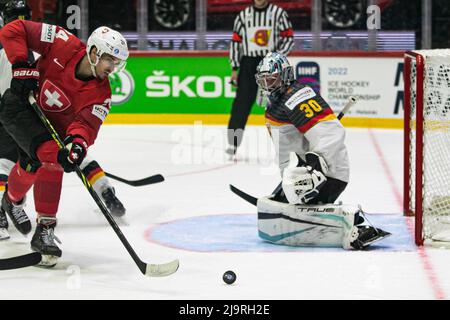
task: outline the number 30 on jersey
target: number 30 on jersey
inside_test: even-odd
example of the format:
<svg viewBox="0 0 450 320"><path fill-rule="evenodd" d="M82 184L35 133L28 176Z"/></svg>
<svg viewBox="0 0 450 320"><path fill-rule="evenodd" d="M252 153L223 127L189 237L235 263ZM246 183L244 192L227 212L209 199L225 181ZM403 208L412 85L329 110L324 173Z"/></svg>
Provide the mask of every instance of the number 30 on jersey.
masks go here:
<svg viewBox="0 0 450 320"><path fill-rule="evenodd" d="M306 117L309 118L311 118L322 110L322 108L318 102L314 99L310 99L310 100L306 102L299 105L299 109L304 112Z"/></svg>

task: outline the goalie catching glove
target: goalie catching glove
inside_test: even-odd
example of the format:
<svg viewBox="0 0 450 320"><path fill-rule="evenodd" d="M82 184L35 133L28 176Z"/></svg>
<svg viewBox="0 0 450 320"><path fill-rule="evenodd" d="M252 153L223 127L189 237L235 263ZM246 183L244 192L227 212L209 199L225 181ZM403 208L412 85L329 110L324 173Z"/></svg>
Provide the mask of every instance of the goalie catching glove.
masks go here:
<svg viewBox="0 0 450 320"><path fill-rule="evenodd" d="M297 154L291 151L290 156L289 166L283 171L282 187L288 201L292 204L306 204L318 196L321 188L323 187L327 180L324 174L328 169L325 162L322 157L314 153L307 153L306 156L307 164L299 167L298 166L299 160Z"/></svg>
<svg viewBox="0 0 450 320"><path fill-rule="evenodd" d="M59 149L57 159L61 165L66 173L74 171L76 166L81 164L87 153L87 144L84 139L79 136L67 136L65 140L64 139L65 148Z"/></svg>

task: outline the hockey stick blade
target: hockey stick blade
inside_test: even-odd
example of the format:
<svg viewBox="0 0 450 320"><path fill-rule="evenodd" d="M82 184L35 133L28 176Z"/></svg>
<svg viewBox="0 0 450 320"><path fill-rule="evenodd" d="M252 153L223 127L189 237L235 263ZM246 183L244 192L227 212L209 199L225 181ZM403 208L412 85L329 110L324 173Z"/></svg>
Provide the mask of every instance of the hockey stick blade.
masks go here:
<svg viewBox="0 0 450 320"><path fill-rule="evenodd" d="M110 178L135 187L143 186L157 183L165 181L164 177L160 174L153 175L142 179L136 180L129 180L119 177L105 171L105 175Z"/></svg>
<svg viewBox="0 0 450 320"><path fill-rule="evenodd" d="M9 270L27 267L36 265L40 263L42 258L41 254L37 252L27 254L23 255L5 259L0 259L0 270Z"/></svg>
<svg viewBox="0 0 450 320"><path fill-rule="evenodd" d="M246 201L254 205L255 207L257 204L257 198L254 197L242 191L230 184L230 190L237 195Z"/></svg>
<svg viewBox="0 0 450 320"><path fill-rule="evenodd" d="M174 273L178 270L179 266L179 260L175 260L173 261L168 263L162 264L146 264L145 271L146 272L142 272L147 276L152 277L161 277L168 276Z"/></svg>

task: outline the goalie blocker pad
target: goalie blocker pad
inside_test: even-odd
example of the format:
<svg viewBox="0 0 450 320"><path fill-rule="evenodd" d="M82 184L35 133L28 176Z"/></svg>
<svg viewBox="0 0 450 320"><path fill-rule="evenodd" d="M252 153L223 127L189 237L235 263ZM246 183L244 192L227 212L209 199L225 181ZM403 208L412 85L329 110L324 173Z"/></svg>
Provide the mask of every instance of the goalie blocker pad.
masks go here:
<svg viewBox="0 0 450 320"><path fill-rule="evenodd" d="M323 205L296 205L274 201L269 197L258 198L257 204L258 216L258 231L261 238L272 243L293 246L343 247L345 249L350 249L350 244L355 236L355 221L359 220L359 210L358 206L329 204Z"/></svg>

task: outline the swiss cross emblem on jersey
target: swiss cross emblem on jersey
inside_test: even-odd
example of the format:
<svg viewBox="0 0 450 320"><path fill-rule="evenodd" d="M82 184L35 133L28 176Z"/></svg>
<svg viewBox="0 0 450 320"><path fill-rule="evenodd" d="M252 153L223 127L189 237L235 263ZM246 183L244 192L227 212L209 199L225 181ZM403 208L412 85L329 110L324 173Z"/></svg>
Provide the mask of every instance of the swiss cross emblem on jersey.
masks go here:
<svg viewBox="0 0 450 320"><path fill-rule="evenodd" d="M46 80L41 88L39 100L41 108L46 111L53 112L60 112L65 110L72 105L70 101L62 90L57 86L53 84L50 80Z"/></svg>

